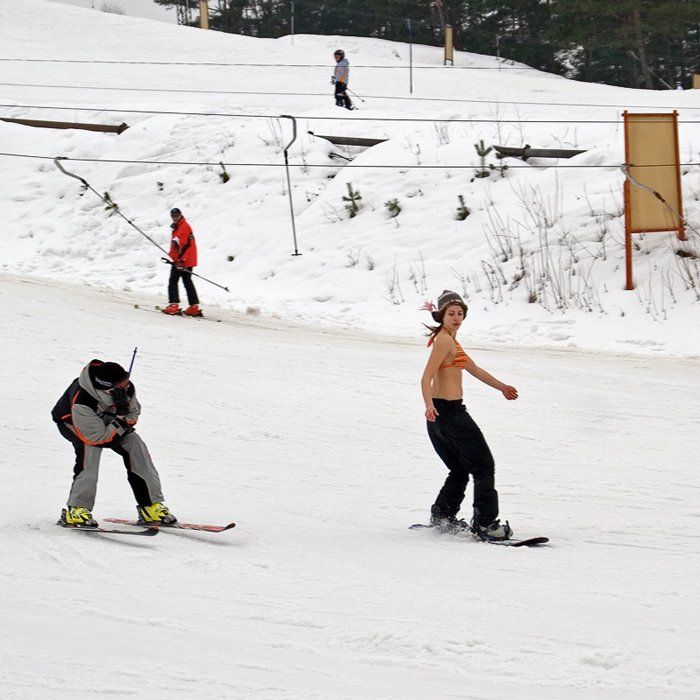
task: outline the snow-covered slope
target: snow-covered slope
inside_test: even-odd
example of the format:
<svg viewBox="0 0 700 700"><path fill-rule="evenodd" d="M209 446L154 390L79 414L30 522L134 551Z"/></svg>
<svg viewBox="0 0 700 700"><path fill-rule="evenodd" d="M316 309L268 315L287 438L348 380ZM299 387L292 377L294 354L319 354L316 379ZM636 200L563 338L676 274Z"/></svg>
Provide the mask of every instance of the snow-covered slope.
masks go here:
<svg viewBox="0 0 700 700"><path fill-rule="evenodd" d="M569 82L520 67L498 71L494 58L461 54L456 68L442 68L440 50L416 46L415 98L408 98L405 45L333 36L258 41L37 1L0 2L0 58L153 62L136 64L2 61L2 104L55 105L52 109L2 107L2 115L130 124L120 137L80 131L46 131L0 122L0 152L106 160L207 161L214 166L65 162L165 246L171 205L181 206L197 231L203 274L232 288L231 294L199 284L213 321L163 317L152 308L163 300L166 272L158 251L75 180L62 176L51 160L0 157L0 206L3 216L0 288L4 410L0 416L3 505L0 514L0 697L5 698L223 698L271 700L506 698L674 698L698 696L697 629L697 358L637 357L638 352L697 354L697 301L682 285L668 236L647 236L636 258L639 293L622 293L620 175L616 168L544 171L527 166L472 182L475 142L581 147L589 151L566 164L620 163L622 155L620 124L532 123L534 119L617 119L622 107L679 108L685 122L697 117L695 94L643 93ZM182 520L239 523L225 535L164 532L151 540L97 538L53 526L68 491L74 455L50 422L49 410L70 381L93 356L126 363L137 344L136 382L145 413L138 426L160 470L167 502ZM506 402L481 383L466 384L466 402L495 452L502 512L519 536L549 535L552 546L539 550L509 550L406 529L424 519L445 473L426 437L417 381L427 354L420 336L421 302L449 286L467 290L471 308L461 339L480 364L520 389L518 402ZM133 501L119 458L104 454L95 516L133 516ZM347 49L355 67L351 86L367 100L356 113L341 113L330 103L327 61L337 46ZM529 257L546 231L550 257L526 260L566 271L530 304L526 276L516 285L521 247ZM343 169L328 152L348 152L307 135L307 131L388 138ZM294 258L281 149L291 134L283 113L298 116L299 137L291 152L293 189L301 253ZM688 217L697 226L698 167L687 167L684 177ZM696 125L684 123L681 130L683 160L698 162ZM348 181L361 192L363 207L351 221L342 207ZM178 65L174 62L322 64L318 67ZM593 107L509 104L506 100L617 105ZM498 244L515 251L498 282ZM460 193L473 212L464 222L453 219ZM383 203L396 197L403 210L389 220ZM442 124L437 118L485 118L485 122ZM243 117L176 115L174 111L248 115ZM368 118L426 118L428 122L364 121ZM576 345L617 354L542 345ZM414 170L417 163L451 168ZM369 167L403 163L400 170Z"/></svg>
<svg viewBox="0 0 700 700"><path fill-rule="evenodd" d="M79 7L96 11L117 13L128 16L154 19L171 23L177 23L175 8L158 5L152 0L49 0L52 2Z"/></svg>
<svg viewBox="0 0 700 700"><path fill-rule="evenodd" d="M426 353L421 343L300 329L266 319L221 312L223 323L166 317L146 310L149 298L2 277L0 291L6 409L0 418L4 502L0 516L0 619L0 694L4 698L205 698L324 700L459 698L630 699L697 697L700 687L696 640L700 622L695 593L698 577L696 399L688 384L698 371L698 360L605 357L572 351L474 351L479 363L519 387L521 398L515 403L472 381L465 400L495 451L502 512L519 536L549 534L549 549L511 550L408 530L409 523L423 520L445 473L425 436L417 380ZM238 522L236 530L217 536L164 532L146 542L108 539L59 529L53 524L69 488L73 452L51 424L49 409L84 363L95 356L126 362L138 343L135 377L144 412L138 428L160 470L167 501L180 519ZM130 517L135 511L120 459L105 453L95 515Z"/></svg>
<svg viewBox="0 0 700 700"><path fill-rule="evenodd" d="M204 162L211 165L155 165L83 162L69 165L101 192L108 192L124 214L166 245L170 206L181 206L199 238L202 274L232 288L231 295L202 284L204 303L242 310L250 306L291 319L411 334L427 316L418 307L445 288L455 288L470 299L472 336L482 342L577 346L631 352L696 354L699 340L697 258L681 259L672 234L641 236L635 256L636 292L624 292L621 175L616 166L623 161L621 110L680 109L682 161L699 162L700 100L697 91L644 92L572 82L520 66L498 65L495 58L461 53L454 68L442 66L439 48L416 46L415 93L409 99L406 45L366 39L298 36L273 41L228 35L29 0L0 6L1 58L74 59L85 63L3 61L5 103L92 108L87 111L3 107L4 115L130 124L121 136L40 130L0 122L0 151L75 158ZM163 291L167 270L159 261L160 253L118 217L108 215L102 202L56 170L51 161L2 158L0 198L10 249L0 268L4 271L149 292ZM473 144L483 143L586 149L570 161L510 162L505 177L473 178L478 158ZM350 86L367 100L356 113L336 109L329 94L330 52L342 44L354 65ZM344 150L306 132L388 138L387 142L361 153L348 168L328 154ZM280 113L298 117L299 138L290 151L300 257L294 257L282 149L291 137L291 124ZM686 215L692 227L700 226L700 167L683 167ZM362 196L360 214L350 220L343 200L349 183ZM265 118L133 113L126 109L272 116ZM472 214L463 222L455 219L460 194ZM384 203L397 199L402 213L391 219ZM178 65L174 62L280 64L276 65ZM697 253L698 236L692 229L686 249ZM222 161L231 180L222 183ZM381 121L412 117L429 121ZM574 106L572 102L611 106Z"/></svg>

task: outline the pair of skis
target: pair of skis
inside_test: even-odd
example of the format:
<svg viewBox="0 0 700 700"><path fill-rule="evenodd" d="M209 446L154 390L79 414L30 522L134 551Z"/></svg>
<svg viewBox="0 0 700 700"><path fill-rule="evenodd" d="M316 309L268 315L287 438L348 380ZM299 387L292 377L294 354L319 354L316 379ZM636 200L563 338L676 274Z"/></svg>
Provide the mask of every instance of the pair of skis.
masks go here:
<svg viewBox="0 0 700 700"><path fill-rule="evenodd" d="M140 310L152 312L157 312L167 316L174 316L185 317L202 321L205 321L217 323L221 323L222 319L209 316L205 316L201 314L197 316L188 315L181 311L175 314L165 314L163 307L156 305L152 307L141 305L137 303L133 303L133 308Z"/></svg>
<svg viewBox="0 0 700 700"><path fill-rule="evenodd" d="M221 318L213 318L209 316L205 316L201 311L199 315L193 315L185 314L182 310L174 314L165 314L164 308L157 305L151 308L137 304L134 304L134 308L149 311L156 311L169 316L177 316L209 321L217 323L221 323Z"/></svg>
<svg viewBox="0 0 700 700"><path fill-rule="evenodd" d="M58 524L68 529L107 534L129 535L136 536L153 536L159 533L160 529L172 529L213 533L217 533L229 530L235 527L235 523L230 523L226 525L213 525L176 522L172 524L150 523L143 523L133 520L114 518L104 518L105 522L124 525L135 528L132 530L127 530L114 528L77 526L73 525L66 525L60 522Z"/></svg>

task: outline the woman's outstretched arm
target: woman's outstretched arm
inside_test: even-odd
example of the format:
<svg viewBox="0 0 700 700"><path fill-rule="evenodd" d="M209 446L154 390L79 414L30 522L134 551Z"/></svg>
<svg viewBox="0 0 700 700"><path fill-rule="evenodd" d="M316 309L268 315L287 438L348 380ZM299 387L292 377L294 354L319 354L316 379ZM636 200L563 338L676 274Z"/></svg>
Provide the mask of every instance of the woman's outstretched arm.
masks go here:
<svg viewBox="0 0 700 700"><path fill-rule="evenodd" d="M497 379L485 370L477 365L469 356L468 362L465 368L470 374L484 383L500 391L507 400L514 400L518 398L518 393L516 388L506 384Z"/></svg>

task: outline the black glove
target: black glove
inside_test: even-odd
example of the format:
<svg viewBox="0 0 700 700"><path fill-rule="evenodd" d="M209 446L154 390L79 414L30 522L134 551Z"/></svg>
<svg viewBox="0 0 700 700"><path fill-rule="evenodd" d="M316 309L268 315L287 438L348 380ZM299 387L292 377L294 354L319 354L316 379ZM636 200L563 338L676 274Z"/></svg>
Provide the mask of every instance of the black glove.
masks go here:
<svg viewBox="0 0 700 700"><path fill-rule="evenodd" d="M134 426L125 421L118 417L114 417L111 422L110 425L116 429L118 435L121 436L127 435L135 430Z"/></svg>
<svg viewBox="0 0 700 700"><path fill-rule="evenodd" d="M125 388L116 388L112 389L112 396L115 406L117 415L127 415L129 412L129 400L130 398L129 387Z"/></svg>

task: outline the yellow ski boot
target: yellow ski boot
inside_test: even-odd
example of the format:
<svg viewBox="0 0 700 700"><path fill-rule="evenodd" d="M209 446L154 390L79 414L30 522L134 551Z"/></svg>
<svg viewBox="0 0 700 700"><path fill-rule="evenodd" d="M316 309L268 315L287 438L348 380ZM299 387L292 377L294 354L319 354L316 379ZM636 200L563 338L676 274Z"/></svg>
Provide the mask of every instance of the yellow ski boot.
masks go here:
<svg viewBox="0 0 700 700"><path fill-rule="evenodd" d="M69 506L62 510L61 517L58 524L68 527L76 527L95 528L100 525L93 517L89 509L82 507Z"/></svg>
<svg viewBox="0 0 700 700"><path fill-rule="evenodd" d="M177 519L162 502L157 502L145 507L139 506L137 508L139 524L163 524L167 525L176 523Z"/></svg>

